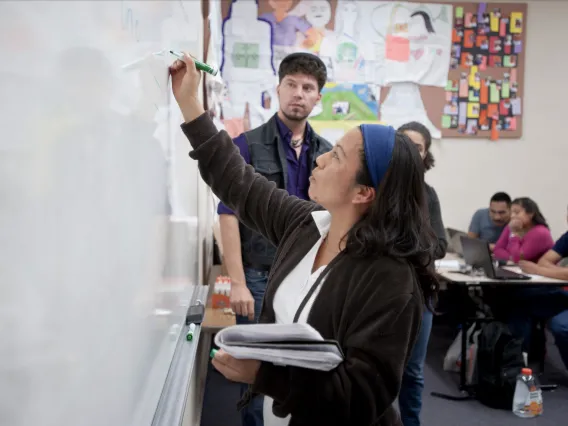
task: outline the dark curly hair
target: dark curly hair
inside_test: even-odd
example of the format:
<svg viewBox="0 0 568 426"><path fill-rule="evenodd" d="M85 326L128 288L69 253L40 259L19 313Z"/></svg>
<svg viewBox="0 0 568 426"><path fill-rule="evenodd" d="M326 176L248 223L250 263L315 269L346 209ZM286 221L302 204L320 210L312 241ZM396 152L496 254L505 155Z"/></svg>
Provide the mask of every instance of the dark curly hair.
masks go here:
<svg viewBox="0 0 568 426"><path fill-rule="evenodd" d="M430 150L432 139L431 134L427 127L422 124L418 122L413 121L405 124L399 127L398 131L402 132L409 131L414 131L420 134L423 138L425 142L426 155L423 161L426 172L435 166L435 160Z"/></svg>
<svg viewBox="0 0 568 426"><path fill-rule="evenodd" d="M437 238L429 222L424 177L424 165L418 151L408 136L398 130L395 136L395 142L391 161L387 172L377 188L377 195L366 214L351 229L346 236L346 253L356 257L376 256L380 255L407 259L413 266L417 274L423 296L430 310L436 301L439 283L433 267L434 252L437 245ZM361 150L361 166L356 176L356 182L361 185L373 186L367 165L364 150Z"/></svg>
<svg viewBox="0 0 568 426"><path fill-rule="evenodd" d="M527 214L532 214L533 216L532 221L534 225L542 225L549 228L549 226L537 203L530 198L526 197L520 197L513 200L511 204L520 206L525 210Z"/></svg>
<svg viewBox="0 0 568 426"><path fill-rule="evenodd" d="M319 57L315 55L303 52L296 52L285 57L280 64L278 73L280 83L287 75L302 74L312 76L317 80L319 91L321 91L327 80L327 70L325 65Z"/></svg>

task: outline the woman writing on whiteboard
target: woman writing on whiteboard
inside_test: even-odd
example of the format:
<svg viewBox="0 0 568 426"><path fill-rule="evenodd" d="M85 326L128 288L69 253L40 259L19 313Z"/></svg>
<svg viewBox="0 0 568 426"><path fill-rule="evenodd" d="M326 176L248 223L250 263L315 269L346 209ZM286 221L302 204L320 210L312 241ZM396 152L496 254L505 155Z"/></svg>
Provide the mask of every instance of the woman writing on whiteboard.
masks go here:
<svg viewBox="0 0 568 426"><path fill-rule="evenodd" d="M250 390L241 403L245 405L253 394L265 394L264 425L400 425L400 418L393 405L401 385L402 374L420 327L425 300L434 299L439 285L430 266L435 246L435 237L428 222L423 176L424 168L420 155L408 137L390 127L378 125L364 125L350 131L337 143L332 151L319 157L311 181L309 193L315 203L298 199L281 190L247 166L227 133L218 131L198 100L200 75L189 55L184 55L183 61L177 60L171 67L173 93L181 109L185 122L182 127L192 146L191 158L197 160L202 177L220 199L233 210L244 224L268 238L279 248L272 268L259 321L263 323L307 322L325 338L338 341L345 355L345 361L330 372L278 366L254 360L238 360L219 350L212 363L229 380L251 384ZM297 101L302 104L302 90L298 90Z"/></svg>

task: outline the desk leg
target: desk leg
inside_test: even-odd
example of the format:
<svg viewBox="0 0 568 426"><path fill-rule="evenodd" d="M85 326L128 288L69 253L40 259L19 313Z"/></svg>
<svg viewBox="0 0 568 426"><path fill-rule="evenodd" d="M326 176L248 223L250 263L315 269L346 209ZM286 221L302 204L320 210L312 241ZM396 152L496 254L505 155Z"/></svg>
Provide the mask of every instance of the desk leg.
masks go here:
<svg viewBox="0 0 568 426"><path fill-rule="evenodd" d="M469 322L468 322L467 318L462 318L461 350L460 380L459 386L459 390L462 391L467 390L467 381L466 377L467 365L467 334L469 326Z"/></svg>
<svg viewBox="0 0 568 426"><path fill-rule="evenodd" d="M463 401L475 398L470 392L470 390L466 380L467 356L467 332L469 327L469 323L465 309L461 309L460 312L461 338L461 359L460 372L459 395L452 395L436 392L431 392L432 396L444 399L456 401ZM468 297L468 287L464 285L459 287L459 298L461 306L466 306Z"/></svg>
<svg viewBox="0 0 568 426"><path fill-rule="evenodd" d="M540 382L540 387L543 392L548 391L553 391L557 389L559 385L550 383L548 384L543 384L543 379L545 367L546 355L546 350L542 355L539 360L539 371L538 375L537 375ZM541 323L542 329L543 327L542 332L545 333L545 322ZM546 339L545 341L545 346L546 344Z"/></svg>

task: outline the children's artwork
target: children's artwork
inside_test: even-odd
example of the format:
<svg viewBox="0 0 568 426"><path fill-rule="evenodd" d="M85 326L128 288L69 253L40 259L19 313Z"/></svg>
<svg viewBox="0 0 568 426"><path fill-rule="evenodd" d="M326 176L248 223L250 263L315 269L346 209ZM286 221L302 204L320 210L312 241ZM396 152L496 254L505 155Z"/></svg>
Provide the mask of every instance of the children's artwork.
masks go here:
<svg viewBox="0 0 568 426"><path fill-rule="evenodd" d="M412 82L417 84L444 87L447 79L453 37L451 19L453 9L451 5L405 2L377 1L360 2L369 13L365 13L366 22L375 30L375 34L368 35L379 40L384 52L384 85L396 82Z"/></svg>
<svg viewBox="0 0 568 426"><path fill-rule="evenodd" d="M380 124L376 120L360 121L342 120L328 121L310 120L311 127L320 135L326 139L332 144L334 144L348 131L363 124Z"/></svg>
<svg viewBox="0 0 568 426"><path fill-rule="evenodd" d="M272 47L292 48L296 46L297 36L301 34L304 38L302 46L307 49L312 48L319 42L321 42L321 38L317 28L303 17L290 13L295 0L269 0L267 3L270 10L266 12L259 14L258 18L269 23L273 29L272 34ZM321 9L325 2L311 2L318 4L313 6ZM314 12L313 16L317 15L322 12L318 10ZM312 5L309 5L307 10L309 11ZM332 12L329 12L330 17Z"/></svg>
<svg viewBox="0 0 568 426"><path fill-rule="evenodd" d="M326 65L328 85L324 88L322 99L310 116L310 121L325 123L372 121L381 120L394 126L410 121L419 121L431 131L433 137L489 137L499 131L499 137L520 137L522 133L522 100L524 93L524 70L527 16L527 5L511 3L443 3L361 0L215 0L222 24L215 33L222 35L222 42L217 43L221 52L221 75L226 94L222 104L222 116L227 119L242 119L246 104L251 123L262 123L278 109L277 71L282 59L290 53L302 51L318 55Z"/></svg>
<svg viewBox="0 0 568 426"><path fill-rule="evenodd" d="M222 27L222 35L223 39L221 57L220 72L223 80L228 83L243 82L241 83L265 82L275 78L275 72L272 61L272 53L271 40L272 28L269 22L258 18L256 4L248 1L240 0L232 3L224 16Z"/></svg>
<svg viewBox="0 0 568 426"><path fill-rule="evenodd" d="M448 127L448 111L447 103L443 108L439 124L444 128L443 135L449 137L468 137L475 136L495 139L495 131L499 137L520 137L522 133L522 122L521 107L523 92L524 60L524 45L527 11L527 4L499 3L460 3L454 5L453 34L449 78L445 88L446 95L455 93L447 89L455 86L459 86L457 104L466 103L465 114L467 121L464 126L463 120Z"/></svg>
<svg viewBox="0 0 568 426"><path fill-rule="evenodd" d="M327 83L322 91L322 97L319 105L314 110L311 116L312 120L323 121L350 120L361 121L372 120L377 120L379 111L378 100L377 94L372 87L366 84L334 83Z"/></svg>
<svg viewBox="0 0 568 426"><path fill-rule="evenodd" d="M320 54L322 43L324 43L334 36L333 31L327 28L331 21L332 16L331 3L327 0L301 0L289 13L288 18L293 17L301 22L305 20L310 28L305 32L299 31L295 31L296 40L295 45L304 47L309 51L316 54Z"/></svg>

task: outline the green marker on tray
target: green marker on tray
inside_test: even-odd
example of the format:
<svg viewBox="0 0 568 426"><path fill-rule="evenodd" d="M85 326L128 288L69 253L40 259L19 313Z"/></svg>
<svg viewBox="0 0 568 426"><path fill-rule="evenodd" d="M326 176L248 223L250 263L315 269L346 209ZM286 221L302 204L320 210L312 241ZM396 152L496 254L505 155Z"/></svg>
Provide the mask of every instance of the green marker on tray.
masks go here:
<svg viewBox="0 0 568 426"><path fill-rule="evenodd" d="M200 61L192 57L194 61L196 68L201 71L211 74L212 76L216 76L218 72L217 68L213 66ZM169 52L174 56L181 60L183 60L183 56L184 57L182 53L170 50Z"/></svg>
<svg viewBox="0 0 568 426"><path fill-rule="evenodd" d="M186 336L186 340L188 341L192 341L193 339L194 334L195 330L196 327L194 323L191 323L189 326L189 330Z"/></svg>

